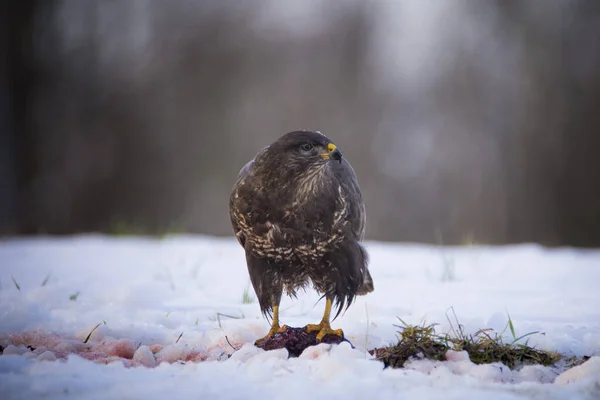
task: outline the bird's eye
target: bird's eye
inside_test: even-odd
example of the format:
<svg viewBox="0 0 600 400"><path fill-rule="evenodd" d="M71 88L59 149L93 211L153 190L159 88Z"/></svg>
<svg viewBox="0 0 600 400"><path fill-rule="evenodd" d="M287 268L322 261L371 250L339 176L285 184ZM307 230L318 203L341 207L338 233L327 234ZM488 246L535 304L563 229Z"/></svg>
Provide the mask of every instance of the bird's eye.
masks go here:
<svg viewBox="0 0 600 400"><path fill-rule="evenodd" d="M302 151L307 152L313 149L313 147L314 147L312 143L305 143L300 146Z"/></svg>

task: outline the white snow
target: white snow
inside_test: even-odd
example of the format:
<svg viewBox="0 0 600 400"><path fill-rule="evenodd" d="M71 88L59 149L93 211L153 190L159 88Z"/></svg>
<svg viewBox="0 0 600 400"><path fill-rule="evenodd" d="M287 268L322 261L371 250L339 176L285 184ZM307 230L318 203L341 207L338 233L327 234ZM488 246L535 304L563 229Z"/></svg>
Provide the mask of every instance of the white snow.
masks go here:
<svg viewBox="0 0 600 400"><path fill-rule="evenodd" d="M154 367L156 364L156 360L154 355L150 349L147 345L141 345L135 352L133 356L133 362L146 367Z"/></svg>
<svg viewBox="0 0 600 400"><path fill-rule="evenodd" d="M47 350L35 358L39 361L56 361L56 357L54 353L50 351Z"/></svg>
<svg viewBox="0 0 600 400"><path fill-rule="evenodd" d="M10 239L0 242L0 344L5 348L0 360L0 399L212 398L241 399L284 397L290 399L426 398L431 399L600 399L600 252L571 249L545 249L535 245L454 248L403 244L367 243L376 292L358 299L348 311L333 323L333 328L342 328L356 349L347 344L333 346L324 344L308 349L298 358L287 359L287 350L264 352L251 343L269 330L256 302L245 305L241 298L249 283L243 251L234 239L184 235L165 239L117 238L90 235L67 238ZM510 314L518 336L539 330L527 339L532 346L573 356L592 356L586 363L566 371L533 365L512 371L502 364L474 365L465 352L450 352L448 361L410 360L404 369L385 369L364 350L395 343L400 318L408 323L437 323L439 333L450 331L451 306L468 334L487 327L503 332ZM281 321L293 327L318 322L324 307L317 294L310 291L293 300L284 297L281 308ZM506 341L513 340L508 329L504 334Z"/></svg>
<svg viewBox="0 0 600 400"><path fill-rule="evenodd" d="M559 384L566 384L579 381L586 380L597 380L600 375L600 357L596 356L592 357L583 364L572 368L564 372L555 379L555 382Z"/></svg>

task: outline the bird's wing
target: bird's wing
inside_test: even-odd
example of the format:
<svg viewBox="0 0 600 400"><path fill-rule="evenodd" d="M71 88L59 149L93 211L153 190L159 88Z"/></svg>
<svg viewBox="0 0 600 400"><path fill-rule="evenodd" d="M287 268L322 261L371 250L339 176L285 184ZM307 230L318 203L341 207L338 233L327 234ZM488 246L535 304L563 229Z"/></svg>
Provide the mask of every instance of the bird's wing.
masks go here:
<svg viewBox="0 0 600 400"><path fill-rule="evenodd" d="M336 213L344 212L344 217L350 224L351 230L359 241L363 240L365 232L366 220L366 211L361 192L354 171L348 161L343 162L347 166L343 174L340 178L340 200Z"/></svg>
<svg viewBox="0 0 600 400"><path fill-rule="evenodd" d="M249 171L251 167L254 163L254 160L250 160L240 171L238 174L236 185L237 187L237 182L248 176Z"/></svg>
<svg viewBox="0 0 600 400"><path fill-rule="evenodd" d="M364 239L366 224L366 211L364 203L362 201L362 195L361 197L361 201L359 206L357 210L358 215L355 222L352 223L353 231L357 237L360 242Z"/></svg>
<svg viewBox="0 0 600 400"><path fill-rule="evenodd" d="M243 248L244 248L246 239L243 233L243 228L247 223L245 219L243 210L240 210L241 204L243 200L240 196L239 190L241 182L248 178L253 164L255 160L250 160L240 171L230 197L230 217L235 236Z"/></svg>

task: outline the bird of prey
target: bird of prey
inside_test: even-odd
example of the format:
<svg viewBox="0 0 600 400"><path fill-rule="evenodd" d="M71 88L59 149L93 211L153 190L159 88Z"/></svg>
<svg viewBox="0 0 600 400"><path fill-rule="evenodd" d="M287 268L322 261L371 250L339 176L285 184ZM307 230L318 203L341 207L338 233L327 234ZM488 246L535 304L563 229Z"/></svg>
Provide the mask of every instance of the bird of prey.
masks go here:
<svg viewBox="0 0 600 400"><path fill-rule="evenodd" d="M368 269L368 255L360 243L364 237L365 223L365 208L355 174L351 166L331 140L319 132L295 131L286 134L262 150L241 169L230 197L230 216L235 236L245 251L248 270L263 316L272 316L272 324L267 336L256 341L257 344L285 330L286 326L279 326L279 306L283 290L294 298L298 289L304 289L311 285L326 299L324 315L320 323L307 325L308 332L317 332L318 341L331 334L343 337L342 329L332 330L330 323L332 304L337 308L336 317L353 302L356 295L364 295L374 290L373 282Z"/></svg>

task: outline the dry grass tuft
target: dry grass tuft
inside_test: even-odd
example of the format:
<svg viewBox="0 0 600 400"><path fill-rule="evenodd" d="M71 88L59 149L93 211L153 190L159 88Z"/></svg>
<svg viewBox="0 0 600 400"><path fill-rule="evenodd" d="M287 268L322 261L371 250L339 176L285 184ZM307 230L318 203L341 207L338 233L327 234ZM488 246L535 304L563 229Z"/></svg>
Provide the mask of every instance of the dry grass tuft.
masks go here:
<svg viewBox="0 0 600 400"><path fill-rule="evenodd" d="M510 343L505 343L502 334L489 329L483 329L472 335L467 335L454 315L456 323L452 324L452 334L438 335L435 331L435 324L416 326L409 325L401 320L398 344L369 351L387 367L400 368L411 358L436 360L441 361L446 360L446 352L450 350L467 352L472 362L478 364L500 362L512 369L525 365L539 364L547 366L553 365L561 359L561 355L536 349L528 345L528 342L518 343L526 337L538 333L532 332L520 337L515 337L513 324L510 316L507 325L511 332L514 340Z"/></svg>
<svg viewBox="0 0 600 400"><path fill-rule="evenodd" d="M385 367L400 368L411 358L428 359L441 361L445 360L446 351L450 348L435 334L435 324L418 326L410 326L400 319L403 325L396 327L400 327L398 343L391 346L374 349L369 352L384 363Z"/></svg>

